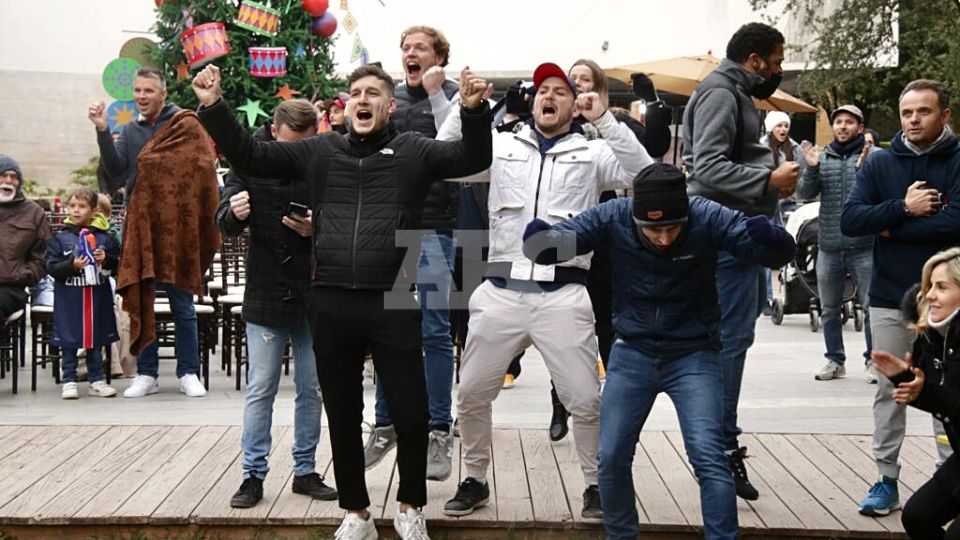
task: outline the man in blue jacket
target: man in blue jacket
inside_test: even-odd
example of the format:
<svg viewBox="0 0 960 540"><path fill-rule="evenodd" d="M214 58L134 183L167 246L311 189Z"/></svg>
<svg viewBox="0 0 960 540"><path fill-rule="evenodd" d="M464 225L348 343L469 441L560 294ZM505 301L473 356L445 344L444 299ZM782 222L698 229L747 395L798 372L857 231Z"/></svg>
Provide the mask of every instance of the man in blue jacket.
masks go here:
<svg viewBox="0 0 960 540"><path fill-rule="evenodd" d="M688 456L701 487L701 509L707 539L735 539L738 532L735 486L724 453L722 426L721 313L716 284L717 260L721 252L775 269L795 255L795 242L782 228L772 225L764 215L751 217L699 196L687 197L684 175L672 165L654 164L643 169L634 181L634 197L611 200L552 227L538 218L529 223L524 234L524 255L539 264L553 264L607 245L611 251L613 270L613 321L616 339L611 352L601 403L598 478L607 539L636 539L639 533L631 466L639 434L659 392L667 392L676 407Z"/></svg>
<svg viewBox="0 0 960 540"><path fill-rule="evenodd" d="M869 297L874 351L885 351L900 357L910 350L914 336L898 308L906 291L921 278L922 265L932 255L960 241L960 205L953 201L960 201L960 147L956 136L950 128L949 94L940 82L921 79L909 83L900 96L899 105L902 130L892 138L890 150L873 155L859 171L857 181L843 207L841 215L841 232L848 236L875 235L873 268ZM904 406L896 404L892 397L894 385L881 375L874 402L874 455L881 476L861 503L860 512L866 515L884 515L900 507L897 484L900 468L898 458L905 431L906 414ZM941 461L949 455L949 449L938 445ZM943 433L943 425L934 419L934 431Z"/></svg>

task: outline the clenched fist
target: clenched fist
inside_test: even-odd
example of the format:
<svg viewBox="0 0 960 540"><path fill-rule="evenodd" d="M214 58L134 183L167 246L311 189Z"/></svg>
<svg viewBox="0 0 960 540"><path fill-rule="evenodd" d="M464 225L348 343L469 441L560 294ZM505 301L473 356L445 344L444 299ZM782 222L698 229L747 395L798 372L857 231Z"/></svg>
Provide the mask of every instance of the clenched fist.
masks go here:
<svg viewBox="0 0 960 540"><path fill-rule="evenodd" d="M575 104L575 108L579 111L581 116L588 121L593 122L605 113L607 109L603 107L599 94L595 92L585 92L577 96Z"/></svg>
<svg viewBox="0 0 960 540"><path fill-rule="evenodd" d="M220 70L217 66L210 64L198 73L194 78L192 83L192 87L201 104L206 107L212 105L221 97L222 93L220 86L221 76Z"/></svg>
<svg viewBox="0 0 960 540"><path fill-rule="evenodd" d="M251 212L250 199L248 191L242 191L230 197L230 207L232 212L238 220L243 221L247 219Z"/></svg>
<svg viewBox="0 0 960 540"><path fill-rule="evenodd" d="M108 121L105 103L101 101L102 102L91 104L88 110L88 117L95 126L98 131L104 131L108 129Z"/></svg>

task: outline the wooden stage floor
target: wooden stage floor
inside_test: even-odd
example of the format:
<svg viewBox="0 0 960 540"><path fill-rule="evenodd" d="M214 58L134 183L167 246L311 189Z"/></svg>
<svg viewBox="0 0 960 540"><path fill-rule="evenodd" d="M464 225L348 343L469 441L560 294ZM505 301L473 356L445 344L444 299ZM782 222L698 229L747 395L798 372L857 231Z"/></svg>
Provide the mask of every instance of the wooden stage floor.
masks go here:
<svg viewBox="0 0 960 540"><path fill-rule="evenodd" d="M240 483L240 428L224 426L0 426L0 537L204 537L329 537L343 515L335 502L319 502L290 492L293 427L275 428L271 470L264 485L265 499L253 509L231 509L228 500ZM746 464L762 498L752 503L737 500L743 537L798 538L904 538L899 512L878 520L857 514L857 504L876 477L868 436L797 434L751 434L740 438L750 454ZM441 514L442 503L453 495L462 470L458 460L448 481L428 483L429 505L424 509L432 538L602 538L600 524L580 520L583 484L571 438L551 445L544 430L498 429L494 432L491 504L469 516L452 519ZM642 435L634 465L634 478L644 538L702 538L698 486L686 460L679 432L651 432ZM374 512L383 537L391 537L397 479L392 455L366 474ZM933 472L935 449L932 438L908 437L902 452L901 501L905 501ZM318 468L333 480L326 431L317 454ZM459 439L455 439L454 456L460 456Z"/></svg>

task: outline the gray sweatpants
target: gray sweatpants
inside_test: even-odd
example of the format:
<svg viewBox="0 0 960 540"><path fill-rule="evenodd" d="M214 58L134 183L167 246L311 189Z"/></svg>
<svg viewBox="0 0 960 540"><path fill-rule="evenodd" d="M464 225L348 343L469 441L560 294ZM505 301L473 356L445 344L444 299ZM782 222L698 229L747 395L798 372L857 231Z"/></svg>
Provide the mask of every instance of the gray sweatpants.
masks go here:
<svg viewBox="0 0 960 540"><path fill-rule="evenodd" d="M524 292L495 287L488 281L480 285L470 298L469 332L461 361L458 395L458 412L466 475L480 480L485 479L489 465L492 433L492 403L502 387L504 376L513 358L532 344L541 354L563 404L572 415L575 444L586 485L597 484L597 456L599 441L599 420L600 386L597 364L598 352L591 301L585 286L571 283L553 292Z"/></svg>
<svg viewBox="0 0 960 540"><path fill-rule="evenodd" d="M895 404L892 395L894 386L886 377L878 373L878 384L873 407L875 427L873 451L880 475L897 480L900 472L899 455L906 428L906 406ZM871 307L870 312L873 349L886 351L900 358L912 350L912 345L915 335L908 327L899 310ZM937 444L938 456L937 467L952 453L949 446ZM945 433L942 423L932 418L935 436Z"/></svg>

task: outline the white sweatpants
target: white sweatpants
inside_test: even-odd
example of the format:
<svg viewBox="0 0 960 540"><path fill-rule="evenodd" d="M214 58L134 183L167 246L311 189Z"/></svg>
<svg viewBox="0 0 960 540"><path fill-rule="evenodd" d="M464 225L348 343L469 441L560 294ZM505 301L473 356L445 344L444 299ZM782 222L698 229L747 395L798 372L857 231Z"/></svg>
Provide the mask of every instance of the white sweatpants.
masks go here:
<svg viewBox="0 0 960 540"><path fill-rule="evenodd" d="M495 287L488 281L476 289L469 302L470 317L467 341L461 362L458 396L458 415L467 476L485 480L491 457L492 417L492 403L501 389L504 376L512 359L532 344L541 353L555 385L560 400L573 417L573 434L586 485L596 484L599 429L600 384L597 368L598 354L592 307L586 288L578 284L569 284L553 292L523 292Z"/></svg>

